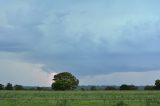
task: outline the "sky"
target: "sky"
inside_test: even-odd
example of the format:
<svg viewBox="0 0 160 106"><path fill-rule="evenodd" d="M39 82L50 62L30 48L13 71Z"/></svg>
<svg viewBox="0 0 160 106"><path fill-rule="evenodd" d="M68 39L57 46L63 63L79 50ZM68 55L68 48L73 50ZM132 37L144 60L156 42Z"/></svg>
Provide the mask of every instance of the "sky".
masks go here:
<svg viewBox="0 0 160 106"><path fill-rule="evenodd" d="M0 83L5 84L9 82L14 84L18 84L34 86L50 86L54 75L61 72L70 72L80 80L80 85L120 85L126 83L126 84L145 85L152 85L156 79L160 79L160 23L160 13L159 0L66 0L0 0Z"/></svg>

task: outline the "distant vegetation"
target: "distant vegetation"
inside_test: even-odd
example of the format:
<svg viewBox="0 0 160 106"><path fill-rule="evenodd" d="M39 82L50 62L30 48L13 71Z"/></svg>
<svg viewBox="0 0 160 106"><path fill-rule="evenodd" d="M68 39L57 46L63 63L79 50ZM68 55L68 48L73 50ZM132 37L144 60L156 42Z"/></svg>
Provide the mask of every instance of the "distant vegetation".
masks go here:
<svg viewBox="0 0 160 106"><path fill-rule="evenodd" d="M133 85L122 84L121 86L94 86L96 85L88 86L78 86L79 82L79 81L75 76L68 72L63 72L61 73L60 73L54 76L53 81L54 81L51 86L52 87L26 87L25 85L25 87L21 85L17 85L17 84L13 86L11 83L7 83L6 85L0 84L0 90L53 90L57 91L57 90L61 91L68 90L75 90L88 91L105 90L160 90L160 80L158 79L156 80L154 85L147 85L143 87L142 85L142 87Z"/></svg>
<svg viewBox="0 0 160 106"><path fill-rule="evenodd" d="M117 88L113 86L108 86L104 89L107 90L117 90Z"/></svg>
<svg viewBox="0 0 160 106"><path fill-rule="evenodd" d="M7 83L7 85L5 86L2 84L0 84L0 90L24 90L23 86L21 85L17 85L13 86L11 83Z"/></svg>
<svg viewBox="0 0 160 106"><path fill-rule="evenodd" d="M90 90L94 91L98 89L97 88L96 86L91 86Z"/></svg>
<svg viewBox="0 0 160 106"><path fill-rule="evenodd" d="M133 85L128 85L124 84L120 86L120 90L138 90L138 87L137 87Z"/></svg>

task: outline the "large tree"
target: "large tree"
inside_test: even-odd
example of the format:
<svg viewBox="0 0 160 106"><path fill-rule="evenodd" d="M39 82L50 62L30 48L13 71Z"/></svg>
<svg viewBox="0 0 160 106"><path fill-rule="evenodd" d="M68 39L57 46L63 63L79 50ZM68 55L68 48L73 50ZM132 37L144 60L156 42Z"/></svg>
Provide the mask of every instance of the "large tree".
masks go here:
<svg viewBox="0 0 160 106"><path fill-rule="evenodd" d="M160 90L160 80L159 79L155 81L155 88L158 90Z"/></svg>
<svg viewBox="0 0 160 106"><path fill-rule="evenodd" d="M68 72L63 72L61 73L60 73L56 75L55 74L53 81L54 79L54 83L52 83L52 89L55 90L75 90L73 89L77 88L78 84L79 84L79 80L74 76L70 73Z"/></svg>

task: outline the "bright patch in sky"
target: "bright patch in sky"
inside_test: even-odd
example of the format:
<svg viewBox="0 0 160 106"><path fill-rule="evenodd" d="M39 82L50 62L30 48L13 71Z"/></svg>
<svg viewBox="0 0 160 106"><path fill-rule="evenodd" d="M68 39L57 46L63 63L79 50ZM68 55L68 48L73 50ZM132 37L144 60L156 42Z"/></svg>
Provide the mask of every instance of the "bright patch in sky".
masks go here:
<svg viewBox="0 0 160 106"><path fill-rule="evenodd" d="M6 84L6 82L9 82L15 84L20 84L26 86L47 86L51 85L53 77L56 73L54 72L45 72L43 69L44 66L40 64L38 64L26 63L21 61L10 59L2 59L1 57L0 64L1 64L0 71L1 69L0 80L1 81L0 83ZM8 56L9 58L9 55Z"/></svg>

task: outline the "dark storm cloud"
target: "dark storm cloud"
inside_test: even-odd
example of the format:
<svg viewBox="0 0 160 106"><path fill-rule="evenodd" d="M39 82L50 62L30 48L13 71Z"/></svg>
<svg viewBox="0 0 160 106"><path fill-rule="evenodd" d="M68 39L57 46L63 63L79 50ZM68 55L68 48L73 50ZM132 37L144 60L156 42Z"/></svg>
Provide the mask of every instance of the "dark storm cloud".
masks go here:
<svg viewBox="0 0 160 106"><path fill-rule="evenodd" d="M160 8L156 5L154 10L154 6L147 2L145 5L141 2L137 1L133 4L138 6L136 8L133 6L129 8L129 6L123 3L115 2L111 2L107 3L106 1L100 2L91 2L91 1L76 3L78 2L72 1L68 2L64 1L57 1L51 2L48 0L43 2L38 0L32 1L20 1L16 0L13 4L6 1L1 3L5 3L6 7L1 7L0 13L0 19L4 22L1 22L0 27L0 51L7 52L13 52L19 54L19 52L25 52L24 61L29 61L32 63L40 63L45 65L44 69L50 71L50 70L63 71L70 71L78 75L119 72L124 71L137 71L141 70L143 71L155 69L160 69L159 61L160 63L159 35L160 24L159 19L157 8ZM148 9L148 6L153 7L152 9ZM127 8L128 8L133 11L128 11ZM142 3L143 5L142 11L141 9ZM102 6L104 8L98 8ZM20 3L19 5L16 3ZM104 5L108 5L107 7Z"/></svg>

